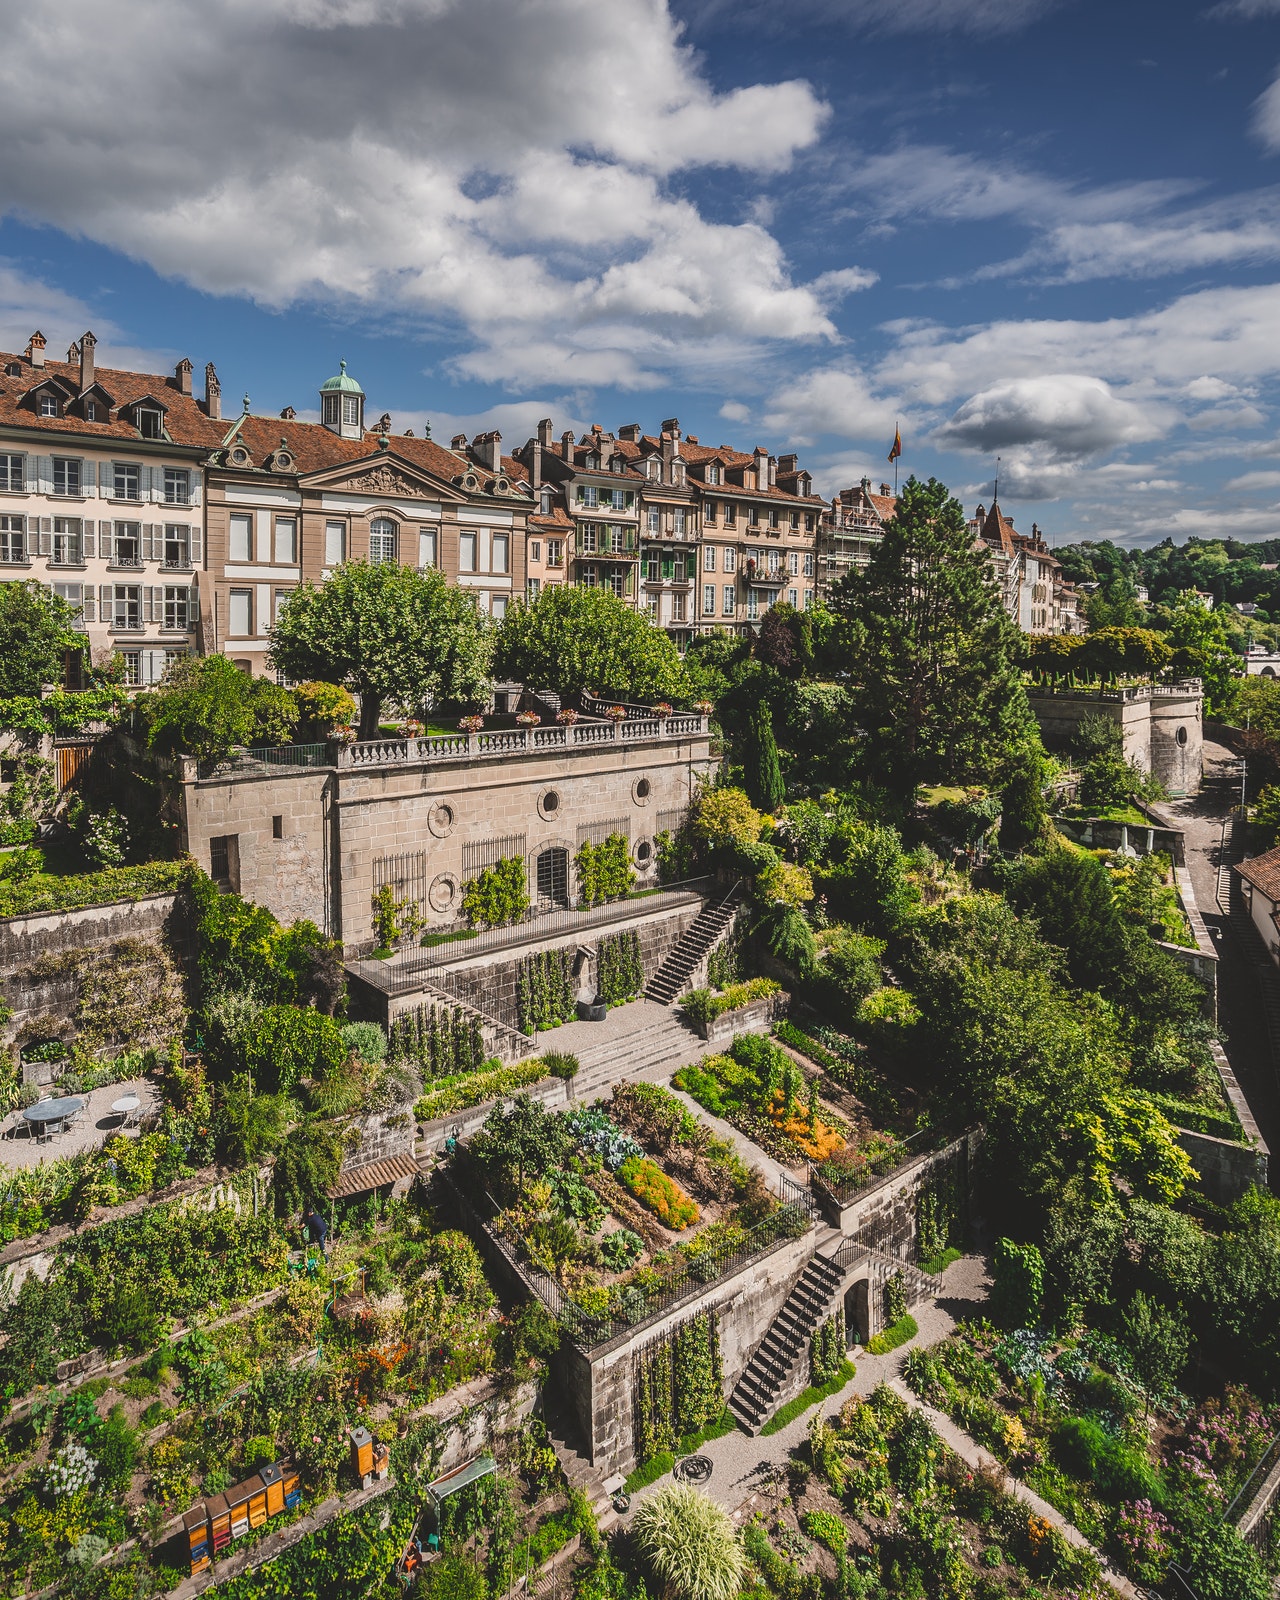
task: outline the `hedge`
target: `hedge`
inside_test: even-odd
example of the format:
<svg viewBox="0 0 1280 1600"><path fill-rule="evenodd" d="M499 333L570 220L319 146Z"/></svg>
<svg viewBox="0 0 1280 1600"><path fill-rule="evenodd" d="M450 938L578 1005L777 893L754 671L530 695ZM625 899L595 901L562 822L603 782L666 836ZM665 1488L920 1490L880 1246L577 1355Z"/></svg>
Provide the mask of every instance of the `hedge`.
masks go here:
<svg viewBox="0 0 1280 1600"><path fill-rule="evenodd" d="M66 876L39 874L26 879L0 881L0 918L76 909L178 891L185 863L178 861L160 861Z"/></svg>
<svg viewBox="0 0 1280 1600"><path fill-rule="evenodd" d="M781 985L773 979L757 977L744 982L731 984L717 995L706 989L694 990L680 998L680 1007L694 1024L705 1025L728 1011L740 1008L754 1001L772 996L781 991Z"/></svg>
<svg viewBox="0 0 1280 1600"><path fill-rule="evenodd" d="M544 1060L536 1059L504 1067L494 1058L492 1069L463 1074L451 1079L440 1080L414 1105L415 1116L421 1121L429 1121L485 1103L537 1082L548 1074Z"/></svg>

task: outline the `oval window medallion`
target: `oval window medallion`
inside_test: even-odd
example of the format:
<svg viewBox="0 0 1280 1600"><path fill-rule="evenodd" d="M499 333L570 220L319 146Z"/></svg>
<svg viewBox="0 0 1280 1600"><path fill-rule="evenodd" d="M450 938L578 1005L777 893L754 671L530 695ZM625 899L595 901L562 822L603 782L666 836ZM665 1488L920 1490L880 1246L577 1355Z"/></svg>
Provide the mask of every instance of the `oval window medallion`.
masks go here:
<svg viewBox="0 0 1280 1600"><path fill-rule="evenodd" d="M439 913L447 912L452 908L458 895L459 887L458 880L451 873L441 873L434 878L428 890L428 901L432 909Z"/></svg>

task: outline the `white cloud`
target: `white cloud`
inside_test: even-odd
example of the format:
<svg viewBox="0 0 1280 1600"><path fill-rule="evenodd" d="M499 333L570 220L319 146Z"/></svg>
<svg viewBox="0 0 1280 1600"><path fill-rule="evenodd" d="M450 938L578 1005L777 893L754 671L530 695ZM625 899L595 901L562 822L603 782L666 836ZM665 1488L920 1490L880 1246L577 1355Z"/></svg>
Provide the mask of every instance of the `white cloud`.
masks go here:
<svg viewBox="0 0 1280 1600"><path fill-rule="evenodd" d="M827 305L859 284L850 276L797 286L778 243L760 223L710 222L666 186L674 173L724 164L759 175L783 171L819 137L829 112L804 81L787 81L714 92L663 0L330 0L141 0L125 7L67 0L53 12L11 17L0 72L0 209L97 240L211 293L247 295L272 308L306 302L454 328L465 349L457 370L519 383L529 378L642 386L729 343L833 338ZM64 81L67 59L92 59L94 67L48 116L49 85ZM559 352L553 369L539 364L548 346Z"/></svg>
<svg viewBox="0 0 1280 1600"><path fill-rule="evenodd" d="M1103 380L1074 372L1001 381L970 397L933 435L941 447L992 453L1018 446L1043 445L1051 461L1076 461L1126 443L1154 438L1163 431L1162 420L1152 416L1148 409L1115 395Z"/></svg>
<svg viewBox="0 0 1280 1600"><path fill-rule="evenodd" d="M908 420L894 400L876 394L866 376L856 366L819 368L788 382L771 395L763 424L791 444L804 445L823 435L866 441L884 435L891 442L895 425Z"/></svg>
<svg viewBox="0 0 1280 1600"><path fill-rule="evenodd" d="M1263 470L1244 474L1233 480L1232 487L1239 491L1245 492L1257 490L1280 489L1280 471L1270 470Z"/></svg>
<svg viewBox="0 0 1280 1600"><path fill-rule="evenodd" d="M850 32L889 34L952 32L995 34L1019 31L1054 9L1061 0L793 0L783 9L768 0L696 0L690 9L698 26L704 30L730 19L738 27L748 22L771 32L805 19L847 28Z"/></svg>
<svg viewBox="0 0 1280 1600"><path fill-rule="evenodd" d="M751 417L750 409L744 403L733 401L726 401L719 409L719 415L724 419L743 424L749 421Z"/></svg>
<svg viewBox="0 0 1280 1600"><path fill-rule="evenodd" d="M1221 0L1204 13L1207 19L1224 21L1231 20L1252 20L1280 13L1280 0Z"/></svg>
<svg viewBox="0 0 1280 1600"><path fill-rule="evenodd" d="M1252 108L1254 131L1266 147L1272 151L1280 149L1280 75L1278 75L1268 88L1259 97Z"/></svg>

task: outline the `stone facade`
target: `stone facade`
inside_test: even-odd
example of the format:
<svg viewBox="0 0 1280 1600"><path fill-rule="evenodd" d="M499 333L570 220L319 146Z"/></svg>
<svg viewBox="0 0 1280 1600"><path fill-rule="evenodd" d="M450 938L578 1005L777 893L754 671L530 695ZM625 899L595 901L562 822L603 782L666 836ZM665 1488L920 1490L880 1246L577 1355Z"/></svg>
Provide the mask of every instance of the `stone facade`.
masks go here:
<svg viewBox="0 0 1280 1600"><path fill-rule="evenodd" d="M1146 684L1117 689L1054 688L1034 687L1028 691L1029 703L1038 720L1044 742L1052 750L1067 750L1082 719L1099 714L1115 722L1122 731L1124 756L1157 777L1173 798L1198 792L1202 776L1202 687L1196 678L1172 684Z"/></svg>
<svg viewBox="0 0 1280 1600"><path fill-rule="evenodd" d="M715 770L706 717L681 716L621 724L598 723L329 748L322 767L282 767L251 761L228 773L202 779L190 759L182 764L182 846L218 880L287 921L304 915L341 941L350 956L373 948L372 900L379 887L390 884L398 900L415 902L429 930L459 926L463 884L500 859L521 856L528 864L530 900L548 908L577 902L574 858L582 843L618 831L629 837L639 882L656 881L656 833L680 825L700 779Z"/></svg>

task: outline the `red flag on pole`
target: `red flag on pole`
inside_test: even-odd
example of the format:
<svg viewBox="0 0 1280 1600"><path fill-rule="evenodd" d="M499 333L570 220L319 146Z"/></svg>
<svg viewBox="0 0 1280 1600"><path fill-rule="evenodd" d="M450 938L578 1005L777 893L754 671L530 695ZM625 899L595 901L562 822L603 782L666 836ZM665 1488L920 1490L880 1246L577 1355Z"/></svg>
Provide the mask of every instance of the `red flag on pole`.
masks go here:
<svg viewBox="0 0 1280 1600"><path fill-rule="evenodd" d="M888 461L892 462L896 460L901 456L902 450L902 446L900 434L900 430L896 425L895 430L895 438L888 456Z"/></svg>

